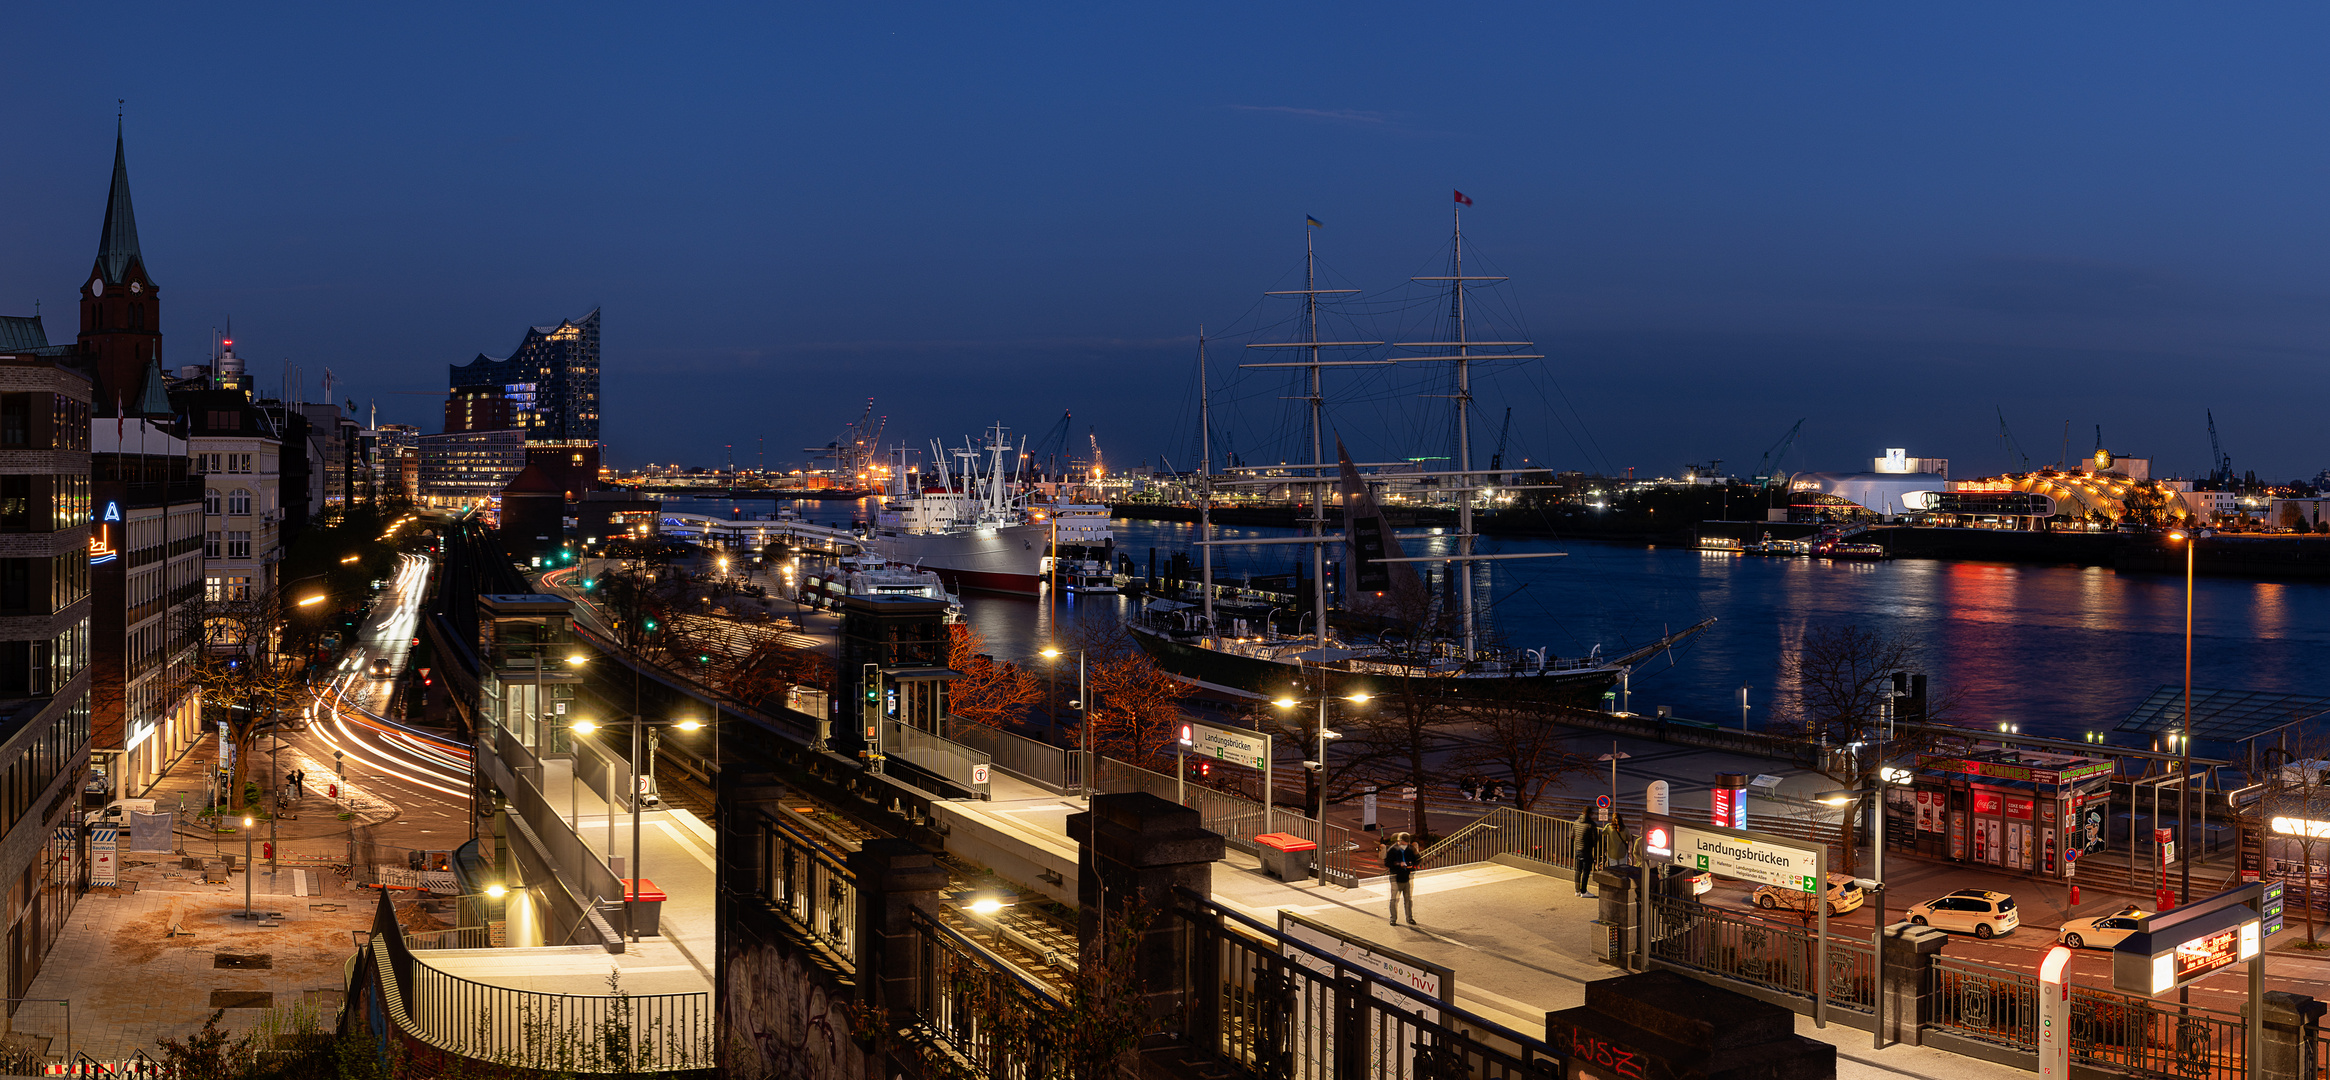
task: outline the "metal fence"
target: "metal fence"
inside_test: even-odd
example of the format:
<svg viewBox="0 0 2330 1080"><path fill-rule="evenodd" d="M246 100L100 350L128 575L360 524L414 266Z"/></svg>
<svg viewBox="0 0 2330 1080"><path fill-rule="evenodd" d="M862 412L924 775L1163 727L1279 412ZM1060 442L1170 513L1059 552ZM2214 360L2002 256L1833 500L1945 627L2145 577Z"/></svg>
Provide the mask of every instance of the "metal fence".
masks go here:
<svg viewBox="0 0 2330 1080"><path fill-rule="evenodd" d="M2071 990L2071 1050L2075 1062L2134 1076L2181 1080L2246 1080L2246 1028L2242 1016L2196 1006L2185 1006L2076 985ZM1935 964L1936 990L1932 1025L1939 1030L2026 1052L2037 1050L2038 982L2032 975L1968 961L1941 958Z"/></svg>
<svg viewBox="0 0 2330 1080"><path fill-rule="evenodd" d="M1184 783L1173 777L1110 758L1097 757L1094 772L1095 791L1106 793L1144 791L1199 811L1201 827L1222 835L1229 847L1251 855L1260 851L1253 837L1266 832L1290 834L1318 845L1314 863L1324 883L1354 888L1373 861L1369 846L1346 828L1307 817L1296 811L1279 808L1268 815L1267 828L1262 803L1200 784Z"/></svg>
<svg viewBox="0 0 2330 1080"><path fill-rule="evenodd" d="M372 944L386 951L406 1016L425 1040L460 1057L526 1068L588 1073L627 1073L707 1069L713 1066L713 1010L709 993L642 995L569 995L520 990L471 981L436 969L413 955L400 934L375 934Z"/></svg>
<svg viewBox="0 0 2330 1080"><path fill-rule="evenodd" d="M974 768L992 763L990 755L931 732L886 719L882 725L883 752L899 758L940 778L967 788L974 788Z"/></svg>
<svg viewBox="0 0 2330 1080"><path fill-rule="evenodd" d="M1650 916L1650 955L1658 961L1715 975L1809 1002L1816 998L1816 936L1809 927L1710 906L1686 897L1654 896ZM1879 981L1873 944L1831 936L1827 950L1826 993L1831 1007L1873 1015Z"/></svg>
<svg viewBox="0 0 2330 1080"><path fill-rule="evenodd" d="M781 809L765 818L760 864L767 876L760 890L784 917L812 939L833 949L844 965L854 967L858 933L855 877L847 869L845 852L778 815L787 812Z"/></svg>
<svg viewBox="0 0 2330 1080"><path fill-rule="evenodd" d="M949 736L958 743L989 755L997 768L1059 794L1079 793L1083 790L1082 754L1075 749L1058 747L995 728L958 719L950 721Z"/></svg>
<svg viewBox="0 0 2330 1080"><path fill-rule="evenodd" d="M1537 1036L1516 1032L1386 978L1367 967L1279 935L1276 930L1184 889L1179 897L1192 932L1184 1030L1196 1045L1252 1076L1307 1080L1360 1076L1407 1080L1462 1076L1476 1080L1527 1080L1560 1074L1561 1056Z"/></svg>

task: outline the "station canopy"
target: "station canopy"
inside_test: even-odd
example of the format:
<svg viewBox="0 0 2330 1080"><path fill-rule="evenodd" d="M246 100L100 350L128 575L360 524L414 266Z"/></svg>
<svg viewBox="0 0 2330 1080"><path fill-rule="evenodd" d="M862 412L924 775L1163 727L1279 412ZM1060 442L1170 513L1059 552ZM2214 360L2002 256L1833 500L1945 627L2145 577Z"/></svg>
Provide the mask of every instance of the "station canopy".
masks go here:
<svg viewBox="0 0 2330 1080"><path fill-rule="evenodd" d="M2191 693L2192 731L2194 743L2238 743L2252 740L2330 713L2330 697L2272 692L2194 687ZM2184 691L2180 685L2161 685L2118 724L2114 731L2158 736L2182 733L2184 722Z"/></svg>

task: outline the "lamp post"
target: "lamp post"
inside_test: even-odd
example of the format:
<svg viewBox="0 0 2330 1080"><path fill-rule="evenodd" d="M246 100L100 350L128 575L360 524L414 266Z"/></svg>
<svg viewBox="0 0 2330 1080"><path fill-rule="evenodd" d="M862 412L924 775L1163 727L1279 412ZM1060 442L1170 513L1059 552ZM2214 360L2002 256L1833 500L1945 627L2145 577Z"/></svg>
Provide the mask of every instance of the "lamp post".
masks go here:
<svg viewBox="0 0 2330 1080"><path fill-rule="evenodd" d="M1087 677L1087 658L1085 650L1079 649L1075 651L1078 661L1078 697L1071 705L1080 712L1079 743L1080 785L1086 805L1090 805L1093 783L1093 769ZM1048 646L1040 652L1046 660L1056 661L1065 653L1057 646Z"/></svg>
<svg viewBox="0 0 2330 1080"><path fill-rule="evenodd" d="M242 820L246 848L244 868L246 884L246 905L241 917L247 920L254 918L252 907L252 894L253 884L252 879L255 869L251 860L252 846L254 835L253 828L254 822L252 817L246 815Z"/></svg>
<svg viewBox="0 0 2330 1080"><path fill-rule="evenodd" d="M631 811L631 856L626 868L630 875L627 883L622 881L626 938L637 942L635 911L641 881L645 880L640 868L641 854L641 813L638 765L641 760L641 730L648 727L670 727L683 731L696 731L705 725L693 719L658 723L636 715L621 721L613 721L629 726L631 734L631 790L626 797ZM600 725L588 720L572 724L572 730L587 735L597 730ZM614 808L611 801L608 808L611 820ZM610 801L614 786L610 784Z"/></svg>
<svg viewBox="0 0 2330 1080"><path fill-rule="evenodd" d="M2179 787L2177 841L2186 847L2180 854L2179 902L2189 902L2191 898L2191 838L2187 834L2190 817L2192 714L2192 679L2195 553L2198 539L2204 534L2198 530L2175 530L2166 534L2172 542L2182 542L2186 552L2184 599L2183 692L2181 733L2178 739L2179 763Z"/></svg>
<svg viewBox="0 0 2330 1080"><path fill-rule="evenodd" d="M1328 741L1342 736L1328 728L1328 702L1339 695L1321 694L1306 698L1283 696L1273 701L1273 705L1283 710L1309 704L1317 705L1314 739L1314 759L1305 761L1308 808L1315 820L1323 820L1326 797L1324 774L1326 766ZM1373 699L1364 690L1342 695L1342 699L1353 704L1365 704ZM1265 792L1266 802L1270 801L1270 792Z"/></svg>
<svg viewBox="0 0 2330 1080"><path fill-rule="evenodd" d="M1815 796L1816 801L1830 806L1842 806L1871 795L1875 797L1871 875L1860 882L1871 897L1873 904L1872 954L1881 972L1883 963L1883 936L1885 928L1882 871L1885 808L1884 803L1885 770L1881 758L1878 771L1866 787L1825 792ZM1873 1049L1884 1049L1885 1043L1882 1016L1884 994L1881 988L1873 997ZM1813 901L1825 905L1828 882L1819 882Z"/></svg>

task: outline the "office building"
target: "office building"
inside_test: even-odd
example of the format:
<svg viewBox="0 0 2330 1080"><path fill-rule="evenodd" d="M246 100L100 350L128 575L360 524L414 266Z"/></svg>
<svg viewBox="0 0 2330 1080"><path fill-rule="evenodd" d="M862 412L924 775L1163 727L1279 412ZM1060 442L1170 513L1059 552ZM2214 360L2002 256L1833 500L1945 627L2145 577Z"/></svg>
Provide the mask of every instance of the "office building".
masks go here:
<svg viewBox="0 0 2330 1080"><path fill-rule="evenodd" d="M478 425L502 422L525 431L528 443L595 444L599 439L599 312L595 309L579 321L563 321L555 326L529 328L519 347L505 360L481 355L468 364L450 367L446 432L492 430ZM506 422L484 400L497 392L507 404ZM457 402L461 426L456 428Z"/></svg>
<svg viewBox="0 0 2330 1080"><path fill-rule="evenodd" d="M191 472L188 442L154 420L98 418L90 430L93 520L89 545L92 777L109 799L142 796L183 749L201 736L201 701L191 670L200 641L193 614L203 594L205 517L203 478Z"/></svg>

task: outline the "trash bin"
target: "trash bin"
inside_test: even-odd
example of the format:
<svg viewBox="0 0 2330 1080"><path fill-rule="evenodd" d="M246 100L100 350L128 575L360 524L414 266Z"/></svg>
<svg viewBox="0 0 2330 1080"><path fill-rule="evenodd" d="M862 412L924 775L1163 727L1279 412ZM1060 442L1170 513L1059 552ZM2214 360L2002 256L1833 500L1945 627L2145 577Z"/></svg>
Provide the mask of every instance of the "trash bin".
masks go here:
<svg viewBox="0 0 2330 1080"><path fill-rule="evenodd" d="M1290 833L1268 833L1255 836L1264 873L1284 881L1308 879L1317 846L1314 842Z"/></svg>
<svg viewBox="0 0 2330 1080"><path fill-rule="evenodd" d="M656 887L651 879L622 879L627 901L634 901L631 908L632 929L638 934L648 936L660 936L660 908L668 896Z"/></svg>

